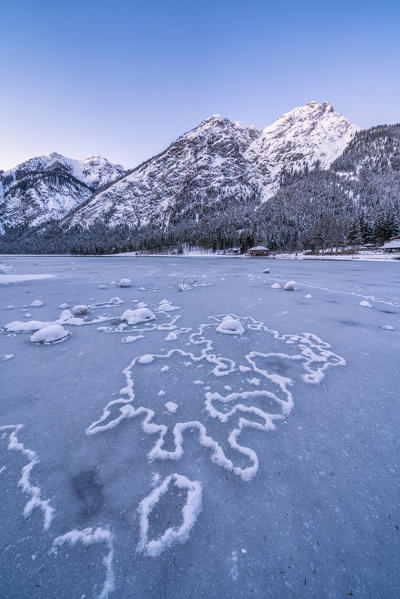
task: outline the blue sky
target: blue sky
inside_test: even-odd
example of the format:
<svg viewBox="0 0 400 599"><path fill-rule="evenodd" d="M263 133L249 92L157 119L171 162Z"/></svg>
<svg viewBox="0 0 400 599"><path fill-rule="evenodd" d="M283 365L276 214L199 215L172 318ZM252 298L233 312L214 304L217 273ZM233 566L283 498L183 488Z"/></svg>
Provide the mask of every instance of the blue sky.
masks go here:
<svg viewBox="0 0 400 599"><path fill-rule="evenodd" d="M9 168L32 156L57 151L71 157L82 158L95 154L102 154L129 167L160 151L173 140L211 114L216 113L263 128L289 109L312 100L330 101L336 109L361 126L400 121L400 1L339 0L335 2L309 1L185 1L66 0L1 2L0 70L0 169Z"/></svg>

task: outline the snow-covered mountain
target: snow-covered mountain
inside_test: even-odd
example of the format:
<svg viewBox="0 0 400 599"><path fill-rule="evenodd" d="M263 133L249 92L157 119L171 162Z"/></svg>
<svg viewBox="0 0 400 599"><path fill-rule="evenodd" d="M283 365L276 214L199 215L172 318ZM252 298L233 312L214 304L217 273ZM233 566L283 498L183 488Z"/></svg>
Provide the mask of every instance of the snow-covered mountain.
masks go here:
<svg viewBox="0 0 400 599"><path fill-rule="evenodd" d="M59 220L93 194L99 188L121 176L125 172L122 166L113 164L101 156L90 157L83 161L70 159L56 153L52 153L48 156L40 156L31 159L10 170L0 173L0 227L25 225L34 226L41 224L53 219Z"/></svg>
<svg viewBox="0 0 400 599"><path fill-rule="evenodd" d="M266 200L277 192L280 186L280 180L283 171L291 173L313 168L318 162L320 169L327 169L337 157L341 155L356 133L360 128L353 124L342 115L334 111L333 107L327 102L320 104L316 102L310 102L306 106L296 108L280 117L277 121L263 130L262 135L251 144L246 153L246 158L257 167L256 171L262 186L262 201Z"/></svg>
<svg viewBox="0 0 400 599"><path fill-rule="evenodd" d="M195 221L211 210L230 205L256 204L267 200L279 190L283 174L311 169L317 165L324 170L342 153L359 129L335 111L329 103L310 102L285 114L261 132L253 126L247 126L218 115L210 116L197 127L180 137L165 150L128 172L100 157L80 161L68 159L58 154L36 158L0 175L3 185L3 200L0 187L0 225L39 225L53 219L63 219L66 227L81 226L86 227L100 221L110 227L122 224L138 227L148 224L158 225L163 228L184 220L186 216Z"/></svg>
<svg viewBox="0 0 400 599"><path fill-rule="evenodd" d="M253 166L245 159L245 153L253 141L262 133L254 127L248 127L218 115L214 115L204 121L196 128L181 137L160 154L142 164L125 177L94 196L67 219L69 226L78 225L89 226L97 220L105 221L112 226L128 223L133 226L142 226L152 222L165 226L173 219L177 219L190 211L200 213L214 203L229 199L245 202L255 193Z"/></svg>
<svg viewBox="0 0 400 599"><path fill-rule="evenodd" d="M218 202L243 202L257 198L259 202L265 201L279 189L282 172L305 170L319 163L320 168L327 168L343 151L359 128L352 124L343 116L335 112L329 103L319 104L312 102L284 115L272 125L261 132L252 126L248 127L218 115L208 118L196 128L182 136L165 151L139 166L128 175L91 198L67 219L67 226L81 225L90 227L96 220L106 222L111 226L128 223L135 227L151 223L165 226L180 219L186 214L200 215Z"/></svg>

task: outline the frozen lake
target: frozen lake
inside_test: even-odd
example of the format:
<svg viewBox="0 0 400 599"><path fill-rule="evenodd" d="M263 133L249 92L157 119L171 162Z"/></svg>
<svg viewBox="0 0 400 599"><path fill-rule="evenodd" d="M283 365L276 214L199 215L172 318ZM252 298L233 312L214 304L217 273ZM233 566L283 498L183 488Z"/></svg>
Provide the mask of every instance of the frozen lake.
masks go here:
<svg viewBox="0 0 400 599"><path fill-rule="evenodd" d="M42 257L0 257L0 503L1 527L0 597L9 599L171 598L293 598L306 597L391 599L400 597L400 263L323 262L228 258ZM295 281L295 291L282 289L288 281ZM121 278L130 278L131 286L119 287Z"/></svg>

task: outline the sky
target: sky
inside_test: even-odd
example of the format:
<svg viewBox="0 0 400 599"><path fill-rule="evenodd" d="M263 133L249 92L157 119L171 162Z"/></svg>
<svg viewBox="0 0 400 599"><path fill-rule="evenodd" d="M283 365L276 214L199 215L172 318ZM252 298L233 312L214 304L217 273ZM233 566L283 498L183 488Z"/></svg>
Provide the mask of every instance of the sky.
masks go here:
<svg viewBox="0 0 400 599"><path fill-rule="evenodd" d="M223 0L177 1L77 0L0 0L1 18L0 57L0 169L8 169L33 156L58 152L77 159L99 154L130 168L162 150L174 140L212 114L222 114L233 120L263 128L287 111L312 100L331 102L336 110L363 127L400 121L400 0L293 1Z"/></svg>

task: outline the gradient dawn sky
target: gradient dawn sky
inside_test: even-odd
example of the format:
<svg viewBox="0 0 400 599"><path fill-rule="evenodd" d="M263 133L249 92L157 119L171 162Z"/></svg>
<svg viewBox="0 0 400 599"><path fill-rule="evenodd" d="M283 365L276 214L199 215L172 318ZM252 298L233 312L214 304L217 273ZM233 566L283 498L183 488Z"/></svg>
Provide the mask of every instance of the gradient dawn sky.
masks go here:
<svg viewBox="0 0 400 599"><path fill-rule="evenodd" d="M129 168L162 150L172 141L210 115L216 113L262 128L292 108L312 100L331 102L335 109L363 127L400 120L400 1L372 0L300 1L206 0L192 1L64 0L0 0L1 16L0 51L0 169L10 168L32 156L57 152L79 159L99 153Z"/></svg>

